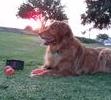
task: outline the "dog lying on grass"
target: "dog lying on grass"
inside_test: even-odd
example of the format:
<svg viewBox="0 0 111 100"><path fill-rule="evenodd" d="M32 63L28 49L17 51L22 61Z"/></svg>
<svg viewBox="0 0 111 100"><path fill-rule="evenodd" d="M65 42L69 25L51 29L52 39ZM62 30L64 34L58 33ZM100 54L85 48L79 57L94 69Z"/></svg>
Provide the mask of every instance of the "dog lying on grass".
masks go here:
<svg viewBox="0 0 111 100"><path fill-rule="evenodd" d="M72 76L86 74L93 74L99 72L103 72L110 73L111 71L111 50L107 48L89 48L85 47L81 42L74 37L70 27L69 26L69 25L64 22L60 21L55 21L50 25L41 30L41 31L39 34L40 37L44 40L45 40L45 45L47 45L47 47L45 57L45 61L42 67L40 68L45 71L40 74L39 75L43 75L58 76L67 76L71 75ZM32 74L36 76L38 73L38 69L36 69L32 71Z"/></svg>

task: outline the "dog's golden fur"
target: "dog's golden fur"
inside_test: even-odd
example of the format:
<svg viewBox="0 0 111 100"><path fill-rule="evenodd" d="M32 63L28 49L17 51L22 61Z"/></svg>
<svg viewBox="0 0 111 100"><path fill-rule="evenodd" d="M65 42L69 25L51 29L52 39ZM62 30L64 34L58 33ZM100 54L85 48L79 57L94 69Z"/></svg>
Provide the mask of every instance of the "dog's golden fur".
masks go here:
<svg viewBox="0 0 111 100"><path fill-rule="evenodd" d="M91 74L99 72L105 72L110 73L111 71L111 50L107 48L89 48L85 47L81 42L74 37L72 32L68 24L64 23L66 22L55 21L50 25L45 28L39 33L40 37L44 39L47 46L46 54L45 57L45 61L43 67L49 70L48 72L43 75L54 75L61 76L76 75L87 74Z"/></svg>

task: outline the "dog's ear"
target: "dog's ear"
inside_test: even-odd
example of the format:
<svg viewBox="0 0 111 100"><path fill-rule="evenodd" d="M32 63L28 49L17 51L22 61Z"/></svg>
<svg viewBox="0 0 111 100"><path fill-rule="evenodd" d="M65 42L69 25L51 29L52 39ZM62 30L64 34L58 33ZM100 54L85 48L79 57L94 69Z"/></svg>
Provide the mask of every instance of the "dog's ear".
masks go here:
<svg viewBox="0 0 111 100"><path fill-rule="evenodd" d="M72 36L72 31L70 27L66 22L62 21L57 21L53 22L50 26L51 31L52 30L56 30L56 32L57 32L59 36L63 37L64 36Z"/></svg>
<svg viewBox="0 0 111 100"><path fill-rule="evenodd" d="M50 26L52 27L49 27L53 30L54 29L56 29L56 32L58 30L62 32L63 33L67 32L68 30L69 29L70 29L67 23L66 23L62 21L54 21Z"/></svg>
<svg viewBox="0 0 111 100"><path fill-rule="evenodd" d="M72 31L69 25L66 23L62 21L59 23L59 31L62 33L59 33L65 36L69 36L72 35Z"/></svg>

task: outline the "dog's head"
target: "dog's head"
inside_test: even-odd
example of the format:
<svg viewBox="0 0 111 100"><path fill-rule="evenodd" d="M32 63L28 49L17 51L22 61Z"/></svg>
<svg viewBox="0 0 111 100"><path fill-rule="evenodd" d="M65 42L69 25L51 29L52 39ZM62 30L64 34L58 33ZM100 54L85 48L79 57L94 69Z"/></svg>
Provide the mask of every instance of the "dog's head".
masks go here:
<svg viewBox="0 0 111 100"><path fill-rule="evenodd" d="M43 29L42 29L40 33L39 31L39 36L43 39L45 40L45 45L54 45L60 43L64 38L69 37L71 36L72 38L72 33L70 28L69 25L62 21L56 21L54 22L48 26L47 26Z"/></svg>

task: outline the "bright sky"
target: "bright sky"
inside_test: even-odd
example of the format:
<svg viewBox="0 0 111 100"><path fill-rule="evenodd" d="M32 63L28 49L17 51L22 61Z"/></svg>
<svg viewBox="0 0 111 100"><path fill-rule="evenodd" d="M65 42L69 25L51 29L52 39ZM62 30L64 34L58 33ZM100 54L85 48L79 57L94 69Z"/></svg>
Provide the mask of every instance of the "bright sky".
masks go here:
<svg viewBox="0 0 111 100"><path fill-rule="evenodd" d="M28 25L32 25L31 26L36 28L37 26L37 22L36 22L32 20L27 20L19 18L16 17L17 11L18 11L18 7L24 2L27 0L0 0L0 26L11 27L19 28L23 28ZM82 35L81 32L85 30L83 29L89 29L84 27L79 23L81 23L80 18L80 14L84 12L86 8L85 9L85 4L84 0L61 0L63 4L67 5L66 6L66 10L65 8L68 18L69 16L69 23L75 35L77 35L89 37L89 34ZM94 37L94 34L91 35L90 33L91 37Z"/></svg>
<svg viewBox="0 0 111 100"><path fill-rule="evenodd" d="M29 25L33 23L33 24L37 23L32 20L30 21L31 20L26 20L19 18L16 17L17 12L20 5L24 2L26 1L24 0L0 0L0 26L12 27L19 28L23 28L27 25Z"/></svg>

